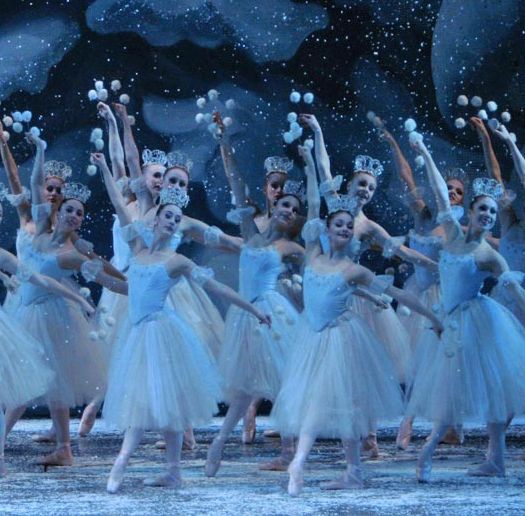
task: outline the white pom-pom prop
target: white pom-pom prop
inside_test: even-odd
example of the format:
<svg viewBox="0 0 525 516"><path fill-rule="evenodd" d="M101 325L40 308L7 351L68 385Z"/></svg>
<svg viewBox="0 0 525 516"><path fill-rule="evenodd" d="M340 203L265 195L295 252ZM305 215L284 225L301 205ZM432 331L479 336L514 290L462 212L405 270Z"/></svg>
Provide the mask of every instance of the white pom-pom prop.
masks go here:
<svg viewBox="0 0 525 516"><path fill-rule="evenodd" d="M90 101L94 101L98 100L98 98L97 91L92 89L88 91L88 98Z"/></svg>
<svg viewBox="0 0 525 516"><path fill-rule="evenodd" d="M505 111L501 113L501 120L505 123L507 123L511 121L511 116L509 112L507 111Z"/></svg>
<svg viewBox="0 0 525 516"><path fill-rule="evenodd" d="M12 117L15 122L21 122L23 121L22 117L22 113L18 111L16 111L12 113Z"/></svg>
<svg viewBox="0 0 525 516"><path fill-rule="evenodd" d="M493 130L497 130L498 129L500 124L498 120L495 118L491 118L488 122L489 127Z"/></svg>
<svg viewBox="0 0 525 516"><path fill-rule="evenodd" d="M465 128L466 124L466 121L461 117L460 117L455 120L454 124L457 129L461 129Z"/></svg>
<svg viewBox="0 0 525 516"><path fill-rule="evenodd" d="M11 127L13 123L13 118L10 116L7 115L3 117L2 122L5 127Z"/></svg>
<svg viewBox="0 0 525 516"><path fill-rule="evenodd" d="M511 132L510 134L509 132L509 136L512 142L515 143L517 142L517 138L515 133Z"/></svg>
<svg viewBox="0 0 525 516"><path fill-rule="evenodd" d="M201 97L197 99L196 104L198 108L203 109L206 104L206 99L203 97Z"/></svg>
<svg viewBox="0 0 525 516"><path fill-rule="evenodd" d="M409 142L413 145L417 143L418 142L423 141L423 135L415 131L413 131L409 133Z"/></svg>
<svg viewBox="0 0 525 516"><path fill-rule="evenodd" d="M43 141L42 143L44 152L46 150L47 150L48 145L46 141Z"/></svg>
<svg viewBox="0 0 525 516"><path fill-rule="evenodd" d="M115 92L120 90L122 86L120 81L118 80L112 80L111 83L110 88L111 86L111 90Z"/></svg>
<svg viewBox="0 0 525 516"><path fill-rule="evenodd" d="M107 101L108 97L108 90L103 88L97 92L97 99L103 102Z"/></svg>
<svg viewBox="0 0 525 516"><path fill-rule="evenodd" d="M296 113L294 112L289 112L287 116L287 120L290 124L296 122L298 117Z"/></svg>
<svg viewBox="0 0 525 516"><path fill-rule="evenodd" d="M12 126L14 132L18 133L22 133L23 132L23 128L22 123L18 122L14 122Z"/></svg>
<svg viewBox="0 0 525 516"><path fill-rule="evenodd" d="M95 89L97 92L103 89L104 87L103 81L99 80L96 80L95 83Z"/></svg>
<svg viewBox="0 0 525 516"><path fill-rule="evenodd" d="M408 118L404 123L404 127L405 131L410 132L415 131L416 127L417 129L417 124L414 119L410 118Z"/></svg>
<svg viewBox="0 0 525 516"><path fill-rule="evenodd" d="M94 143L96 140L101 139L102 139L103 135L103 132L101 128L94 128L91 133L90 140L90 142Z"/></svg>
<svg viewBox="0 0 525 516"><path fill-rule="evenodd" d="M210 101L214 101L218 99L219 93L218 91L214 89L210 89L207 94Z"/></svg>
<svg viewBox="0 0 525 516"><path fill-rule="evenodd" d="M411 311L408 307L403 305L403 306L400 307L398 311L402 316L410 316L411 312Z"/></svg>
<svg viewBox="0 0 525 516"><path fill-rule="evenodd" d="M97 310L104 314L109 312L109 309L107 305L99 305Z"/></svg>
<svg viewBox="0 0 525 516"><path fill-rule="evenodd" d="M290 101L293 103L299 103L301 99L301 96L299 92L295 91L293 91L290 95Z"/></svg>
<svg viewBox="0 0 525 516"><path fill-rule="evenodd" d="M37 127L34 126L30 128L29 132L35 137L39 137L41 133L40 129Z"/></svg>
<svg viewBox="0 0 525 516"><path fill-rule="evenodd" d="M487 110L482 109L478 111L478 117L482 120L488 120L488 115L486 111Z"/></svg>
<svg viewBox="0 0 525 516"><path fill-rule="evenodd" d="M195 121L197 124L201 124L204 120L204 114L202 113L197 113L195 116Z"/></svg>
<svg viewBox="0 0 525 516"><path fill-rule="evenodd" d="M217 132L218 126L215 122L211 122L213 123L208 124L207 130L212 134L214 134Z"/></svg>
<svg viewBox="0 0 525 516"><path fill-rule="evenodd" d="M10 137L10 133L7 131L3 131L3 139L4 137L5 141L9 141Z"/></svg>
<svg viewBox="0 0 525 516"><path fill-rule="evenodd" d="M368 111L366 115L367 119L371 122L373 122L373 121L376 116L375 112L371 111Z"/></svg>
<svg viewBox="0 0 525 516"><path fill-rule="evenodd" d="M498 107L497 103L493 101L489 101L487 104L487 107L490 112L494 112L497 111Z"/></svg>
<svg viewBox="0 0 525 516"><path fill-rule="evenodd" d="M22 113L22 121L28 123L31 121L32 117L32 112L28 110L27 110Z"/></svg>
<svg viewBox="0 0 525 516"><path fill-rule="evenodd" d="M312 139L306 139L304 142L304 146L309 149L313 149L314 147L314 140Z"/></svg>
<svg viewBox="0 0 525 516"><path fill-rule="evenodd" d="M290 125L290 130L292 133L296 133L300 128L299 124L296 122L292 122Z"/></svg>
<svg viewBox="0 0 525 516"><path fill-rule="evenodd" d="M104 339L107 337L107 332L104 330L100 330L99 329L98 334L99 339L103 340Z"/></svg>
<svg viewBox="0 0 525 516"><path fill-rule="evenodd" d="M130 98L128 94L121 94L119 97L119 102L124 105L128 105L130 101Z"/></svg>
<svg viewBox="0 0 525 516"><path fill-rule="evenodd" d="M481 107L482 103L483 102L481 97L477 96L473 96L470 102L473 107Z"/></svg>
<svg viewBox="0 0 525 516"><path fill-rule="evenodd" d="M213 117L211 113L205 113L204 116L204 121L208 124L210 124L212 121Z"/></svg>
<svg viewBox="0 0 525 516"><path fill-rule="evenodd" d="M415 163L418 169L424 166L425 165L425 161L423 157L424 156L418 155L415 159Z"/></svg>
<svg viewBox="0 0 525 516"><path fill-rule="evenodd" d="M283 140L284 140L286 144L291 144L294 140L293 134L290 132L288 131L283 134Z"/></svg>
<svg viewBox="0 0 525 516"><path fill-rule="evenodd" d="M223 119L223 123L225 127L228 127L232 125L233 121L234 120L230 117L226 117Z"/></svg>
<svg viewBox="0 0 525 516"><path fill-rule="evenodd" d="M235 103L234 99L228 99L225 103L225 107L230 110L234 109L235 107Z"/></svg>
<svg viewBox="0 0 525 516"><path fill-rule="evenodd" d="M303 101L307 104L312 104L314 100L314 94L310 92L308 92L303 95Z"/></svg>
<svg viewBox="0 0 525 516"><path fill-rule="evenodd" d="M83 287L79 289L79 293L82 297L87 298L88 298L91 296L91 292L89 288L85 287Z"/></svg>
<svg viewBox="0 0 525 516"><path fill-rule="evenodd" d="M132 115L128 115L128 120L130 124L130 125L134 126L136 124L136 120L134 116Z"/></svg>
<svg viewBox="0 0 525 516"><path fill-rule="evenodd" d="M109 326L111 327L115 325L116 321L114 317L110 316L107 316L105 319L105 323Z"/></svg>
<svg viewBox="0 0 525 516"><path fill-rule="evenodd" d="M94 144L97 151L102 151L104 148L104 140L102 139L99 139L95 140Z"/></svg>
<svg viewBox="0 0 525 516"><path fill-rule="evenodd" d="M89 166L88 164L86 171L89 176L95 176L97 173L97 167L94 165L90 164Z"/></svg>
<svg viewBox="0 0 525 516"><path fill-rule="evenodd" d="M94 342L98 341L99 336L97 331L91 331L89 334L89 336L90 340Z"/></svg>
<svg viewBox="0 0 525 516"><path fill-rule="evenodd" d="M459 95L457 98L457 104L460 106L467 106L469 101L468 102L468 97L465 95Z"/></svg>

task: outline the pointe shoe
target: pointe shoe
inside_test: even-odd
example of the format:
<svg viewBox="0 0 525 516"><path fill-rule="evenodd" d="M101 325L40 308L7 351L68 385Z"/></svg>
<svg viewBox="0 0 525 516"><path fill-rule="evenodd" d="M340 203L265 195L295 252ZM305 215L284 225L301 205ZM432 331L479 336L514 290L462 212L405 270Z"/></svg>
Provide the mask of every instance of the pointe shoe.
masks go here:
<svg viewBox="0 0 525 516"><path fill-rule="evenodd" d="M183 440L183 444L182 448L185 450L192 450L196 448L196 441L194 436L193 429L190 429L186 431L185 430Z"/></svg>
<svg viewBox="0 0 525 516"><path fill-rule="evenodd" d="M431 457L427 457L424 451L419 455L416 468L416 476L418 483L429 483L430 481L431 472L432 468L432 464Z"/></svg>
<svg viewBox="0 0 525 516"><path fill-rule="evenodd" d="M343 475L340 479L333 481L325 482L321 483L321 489L326 490L333 490L356 489L362 489L364 485L362 477L362 471L360 467L351 466Z"/></svg>
<svg viewBox="0 0 525 516"><path fill-rule="evenodd" d="M128 459L117 457L109 475L107 483L106 489L109 494L114 494L118 492L121 486L123 479L124 473L128 463Z"/></svg>
<svg viewBox="0 0 525 516"><path fill-rule="evenodd" d="M180 489L182 486L182 480L179 472L178 474L167 473L154 477L150 477L143 480L143 485L150 487L166 487L176 489Z"/></svg>
<svg viewBox="0 0 525 516"><path fill-rule="evenodd" d="M205 466L205 475L208 477L214 477L220 467L223 453L224 441L223 441L217 437L212 441L207 453L207 458Z"/></svg>
<svg viewBox="0 0 525 516"><path fill-rule="evenodd" d="M480 477L504 477L506 476L504 467L496 465L495 463L487 459L483 464L478 467L468 469L467 475L471 476Z"/></svg>
<svg viewBox="0 0 525 516"><path fill-rule="evenodd" d="M79 426L78 433L79 437L86 437L91 431L95 423L97 414L97 410L89 405L84 409Z"/></svg>
<svg viewBox="0 0 525 516"><path fill-rule="evenodd" d="M156 441L154 446L158 449L165 450L166 448L166 442L163 440L160 440Z"/></svg>
<svg viewBox="0 0 525 516"><path fill-rule="evenodd" d="M287 490L288 494L293 497L297 497L301 492L303 485L303 470L292 461L292 462L288 468L289 480Z"/></svg>
<svg viewBox="0 0 525 516"><path fill-rule="evenodd" d="M281 457L278 457L268 462L261 463L258 468L259 470L268 471L287 471L291 461L285 459Z"/></svg>
<svg viewBox="0 0 525 516"><path fill-rule="evenodd" d="M46 467L51 466L73 466L73 457L70 448L67 448L62 448L55 450L55 451L36 460L36 464L42 465Z"/></svg>
<svg viewBox="0 0 525 516"><path fill-rule="evenodd" d="M377 434L368 434L366 438L363 441L362 445L362 449L364 452L368 452L369 459L377 459L379 456L379 450L377 440Z"/></svg>
<svg viewBox="0 0 525 516"><path fill-rule="evenodd" d="M31 435L31 439L33 442L40 443L56 443L56 435L53 431L49 431L44 433Z"/></svg>
<svg viewBox="0 0 525 516"><path fill-rule="evenodd" d="M401 423L396 439L396 445L398 449L402 450L406 450L410 443L412 432L412 421L408 419L404 419Z"/></svg>
<svg viewBox="0 0 525 516"><path fill-rule="evenodd" d="M256 411L251 404L243 418L243 422L242 441L243 444L253 444L255 440L256 434Z"/></svg>

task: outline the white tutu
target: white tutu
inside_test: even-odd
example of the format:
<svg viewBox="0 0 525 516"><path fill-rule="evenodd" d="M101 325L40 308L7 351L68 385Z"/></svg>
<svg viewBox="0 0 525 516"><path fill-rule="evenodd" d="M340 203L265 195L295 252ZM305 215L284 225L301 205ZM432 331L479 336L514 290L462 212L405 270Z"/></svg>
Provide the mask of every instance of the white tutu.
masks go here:
<svg viewBox="0 0 525 516"><path fill-rule="evenodd" d="M188 325L172 309L165 309L144 318L118 339L111 362L108 385L103 412L103 417L109 426L124 430L131 427L153 430L183 431L190 427L208 423L217 410L217 402L220 398L218 374L203 345Z"/></svg>
<svg viewBox="0 0 525 516"><path fill-rule="evenodd" d="M427 332L420 344L423 354L411 390L407 412L408 416L420 416L447 424L457 424L467 420L505 423L509 416L522 414L525 410L525 330L514 316L497 302L485 296L479 295L473 299L463 302L444 318L445 329L439 341L432 332Z"/></svg>
<svg viewBox="0 0 525 516"><path fill-rule="evenodd" d="M296 311L287 299L272 289L261 295L254 303L258 308L272 317L272 329L261 325L254 316L235 306L231 307L226 318L224 341L219 358L219 370L224 381L226 400L231 400L234 395L239 392L255 397L273 400L280 389L284 367L292 347L296 342L295 331L298 315Z"/></svg>
<svg viewBox="0 0 525 516"><path fill-rule="evenodd" d="M16 408L25 405L46 393L54 376L48 365L42 349L38 342L17 323L12 321L0 308L0 410Z"/></svg>
<svg viewBox="0 0 525 516"><path fill-rule="evenodd" d="M331 327L327 327L319 332L312 330L306 319L300 320L298 333L295 339L295 349L285 370L283 384L273 408L272 416L281 434L298 436L302 432L321 437L334 438L358 438L367 435L374 422L403 415L402 395L395 370L384 350L384 346L377 340L367 325L359 316L347 312Z"/></svg>

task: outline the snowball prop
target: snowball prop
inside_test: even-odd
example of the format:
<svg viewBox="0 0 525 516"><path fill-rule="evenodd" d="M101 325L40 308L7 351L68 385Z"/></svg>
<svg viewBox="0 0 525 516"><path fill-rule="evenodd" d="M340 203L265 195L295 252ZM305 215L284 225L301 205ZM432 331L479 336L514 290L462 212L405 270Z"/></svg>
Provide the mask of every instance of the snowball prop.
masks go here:
<svg viewBox="0 0 525 516"><path fill-rule="evenodd" d="M454 123L456 128L458 129L462 129L465 128L466 124L466 121L462 118L460 117L456 119Z"/></svg>
<svg viewBox="0 0 525 516"><path fill-rule="evenodd" d="M466 95L459 95L457 99L457 104L460 106L464 107L468 105L468 99Z"/></svg>
<svg viewBox="0 0 525 516"><path fill-rule="evenodd" d="M414 131L417 127L417 125L414 119L410 118L408 118L404 123L404 125L405 131L410 132Z"/></svg>
<svg viewBox="0 0 525 516"><path fill-rule="evenodd" d="M471 105L474 107L481 107L482 103L482 98L478 96L474 96L471 100Z"/></svg>

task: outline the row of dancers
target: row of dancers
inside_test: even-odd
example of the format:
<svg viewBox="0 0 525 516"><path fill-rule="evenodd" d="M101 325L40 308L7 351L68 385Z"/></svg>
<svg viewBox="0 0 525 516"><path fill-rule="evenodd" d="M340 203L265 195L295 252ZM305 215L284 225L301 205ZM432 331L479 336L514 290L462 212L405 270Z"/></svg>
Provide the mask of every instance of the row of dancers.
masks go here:
<svg viewBox="0 0 525 516"><path fill-rule="evenodd" d="M269 157L265 162L265 208L258 208L248 194L228 133L218 112L214 114L226 177L237 206L228 215L240 225L240 236L231 236L183 213L189 201L190 161L181 153L144 150L141 158L124 105L99 103L98 112L108 125L110 165L102 153L93 153L90 160L97 166L114 209L112 260L107 262L79 235L91 192L82 184L70 182L71 169L63 162L45 161L45 142L32 133L26 137L36 150L29 191L22 183L7 141L0 136L0 149L9 184L0 194L16 208L20 223L16 241L16 257L3 249L0 254L1 279L10 291L0 313L2 357L0 364L0 474L5 475L4 440L29 403L48 405L54 426L36 439L56 441L56 450L38 460L42 465L72 465L68 408L87 404L80 425L81 436L88 434L102 405L105 423L124 432L123 444L108 478L107 491L114 494L120 489L128 463L146 430L162 432L167 462L166 473L145 480L145 485L181 487L180 459L183 441L192 446L192 429L209 421L223 400L229 407L219 432L208 449L204 474L214 477L219 470L225 442L244 416L243 442L254 440L256 407L262 398L273 402L272 420L281 437L281 455L260 468L289 472L288 493L295 496L301 492L305 462L316 437L341 438L348 467L341 478L322 486L330 490L363 486L360 453L362 445L377 454L376 426L382 421L404 416L396 443L404 450L409 444L413 419L421 416L434 422L433 430L417 461L417 481L429 482L433 452L448 432L460 440L464 421L486 421L490 440L486 461L470 474L504 477L505 431L512 417L525 413L525 294L523 288L525 233L512 207L512 193L505 188L490 136L481 119L471 119L480 136L490 177L479 177L469 186L466 175L457 169L441 174L423 140L411 144L423 160L438 213L431 213L431 200L419 186L399 145L381 120L374 121L381 138L391 147L397 172L408 187L407 201L415 222L409 237L394 237L362 211L380 186L382 163L368 156L357 156L353 173L346 180L346 193L341 193L342 177L333 177L321 127L313 114L300 115L299 122L313 133L314 147L298 145L307 188L287 177L293 163L285 157ZM198 265L176 250L184 238L239 256L239 293L214 279L213 270ZM391 276L377 275L358 263L361 254L371 247L414 264L414 273L402 289L394 287ZM71 278L76 273L105 287L96 310ZM509 147L520 179L525 184L525 161L503 124L494 131ZM208 294L232 304L224 321ZM486 277L498 278L490 297L479 293ZM501 239L491 236L499 212L502 221ZM463 204L471 197L465 224ZM389 302L398 300L397 314Z"/></svg>

